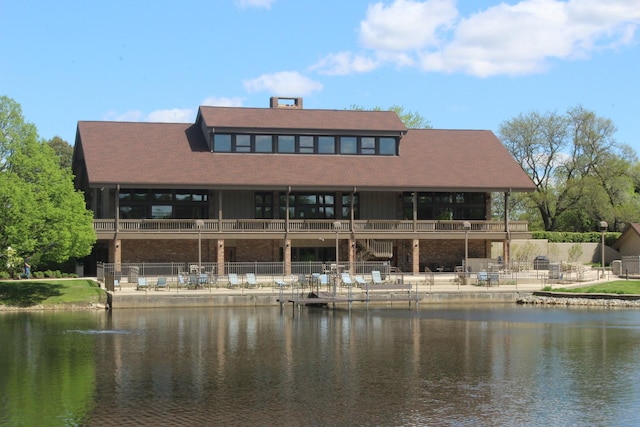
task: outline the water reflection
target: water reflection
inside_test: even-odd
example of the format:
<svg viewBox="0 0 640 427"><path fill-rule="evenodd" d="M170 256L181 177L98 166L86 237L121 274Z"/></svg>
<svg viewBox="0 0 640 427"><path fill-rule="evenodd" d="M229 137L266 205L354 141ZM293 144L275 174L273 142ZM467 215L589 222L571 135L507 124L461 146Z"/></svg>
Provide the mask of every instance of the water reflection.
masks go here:
<svg viewBox="0 0 640 427"><path fill-rule="evenodd" d="M2 344L0 366L10 366L0 377L5 396L0 401L0 424L49 425L203 425L223 424L260 425L617 425L638 424L634 409L640 402L638 386L640 311L548 308L500 306L483 308L426 306L416 310L383 308L344 310L305 309L295 313L270 307L260 308L121 310L110 313L8 313L0 316ZM44 414L38 409L49 392L60 395Z"/></svg>

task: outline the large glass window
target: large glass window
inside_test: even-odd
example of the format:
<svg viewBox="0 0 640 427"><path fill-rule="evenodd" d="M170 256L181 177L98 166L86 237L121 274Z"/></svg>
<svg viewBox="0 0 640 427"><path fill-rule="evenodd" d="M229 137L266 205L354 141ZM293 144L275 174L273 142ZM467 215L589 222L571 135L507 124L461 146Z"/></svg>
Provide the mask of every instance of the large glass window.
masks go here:
<svg viewBox="0 0 640 427"><path fill-rule="evenodd" d="M273 193L268 193L259 192L255 194L255 219L273 219Z"/></svg>
<svg viewBox="0 0 640 427"><path fill-rule="evenodd" d="M482 220L486 219L486 193L474 193L460 192L456 193L444 192L421 192L417 194L417 220ZM403 215L404 219L413 219L413 198L412 193L403 193Z"/></svg>
<svg viewBox="0 0 640 427"><path fill-rule="evenodd" d="M123 219L182 219L197 218L195 219L207 218L208 206L208 194L206 191L164 190L143 190L139 189L133 190L123 189L119 194L120 203L119 210L119 216Z"/></svg>
<svg viewBox="0 0 640 427"><path fill-rule="evenodd" d="M347 194L338 199L334 193L293 193L289 195L289 218L294 219L350 219L351 215L351 196ZM280 193L279 209L280 218L284 219L286 216L286 209L287 197L285 193ZM357 214L358 210L358 200L356 195L354 202L354 218L358 218ZM259 193L256 193L256 205L258 199Z"/></svg>

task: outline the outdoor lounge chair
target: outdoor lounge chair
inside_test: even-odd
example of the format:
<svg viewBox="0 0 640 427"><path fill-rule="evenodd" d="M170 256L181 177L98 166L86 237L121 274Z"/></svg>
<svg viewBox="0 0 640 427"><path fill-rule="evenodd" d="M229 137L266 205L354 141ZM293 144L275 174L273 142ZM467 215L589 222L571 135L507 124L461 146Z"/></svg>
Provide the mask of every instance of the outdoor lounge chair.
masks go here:
<svg viewBox="0 0 640 427"><path fill-rule="evenodd" d="M188 288L192 288L194 289L198 287L199 285L198 276L195 274L190 274L189 277Z"/></svg>
<svg viewBox="0 0 640 427"><path fill-rule="evenodd" d="M363 277L358 275L359 276L355 276L355 281L358 286L362 288L365 288L367 284Z"/></svg>
<svg viewBox="0 0 640 427"><path fill-rule="evenodd" d="M169 285L166 277L159 277L156 282L154 289L157 290L169 290Z"/></svg>
<svg viewBox="0 0 640 427"><path fill-rule="evenodd" d="M136 290L148 290L149 287L148 284L146 277L138 277L137 281L137 285Z"/></svg>
<svg viewBox="0 0 640 427"><path fill-rule="evenodd" d="M235 273L229 273L228 276L228 287L231 288L236 287L240 287L240 283L238 277L239 276Z"/></svg>
<svg viewBox="0 0 640 427"><path fill-rule="evenodd" d="M323 274L319 276L319 282L321 287L326 287L328 290L329 284L329 277L327 274Z"/></svg>
<svg viewBox="0 0 640 427"><path fill-rule="evenodd" d="M178 274L178 288L183 287L188 287L188 283L186 277L182 274Z"/></svg>
<svg viewBox="0 0 640 427"><path fill-rule="evenodd" d="M248 273L245 275L246 281L246 287L249 288L256 288L260 285L258 285L256 277L254 273Z"/></svg>
<svg viewBox="0 0 640 427"><path fill-rule="evenodd" d="M383 279L382 281L381 272L379 271L372 271L371 273L372 277L372 281L374 285L380 285L384 283Z"/></svg>
<svg viewBox="0 0 640 427"><path fill-rule="evenodd" d="M480 285L484 285L488 284L488 280L489 280L487 272L483 271L481 271L477 273L477 284Z"/></svg>
<svg viewBox="0 0 640 427"><path fill-rule="evenodd" d="M353 282L349 273L341 273L341 282L343 286L352 286L353 284Z"/></svg>

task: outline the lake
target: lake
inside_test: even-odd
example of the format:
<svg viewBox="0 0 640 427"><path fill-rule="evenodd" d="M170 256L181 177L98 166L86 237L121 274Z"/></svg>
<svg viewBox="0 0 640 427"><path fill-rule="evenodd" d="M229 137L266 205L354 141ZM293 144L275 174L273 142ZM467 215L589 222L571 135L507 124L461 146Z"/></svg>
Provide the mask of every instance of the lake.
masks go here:
<svg viewBox="0 0 640 427"><path fill-rule="evenodd" d="M289 307L156 309L77 312L0 312L0 426L159 426L234 425L348 426L497 425L536 426L561 425L584 426L624 426L640 424L640 311L627 309L548 308L508 305L471 306L422 306L418 309L381 307L293 310Z"/></svg>

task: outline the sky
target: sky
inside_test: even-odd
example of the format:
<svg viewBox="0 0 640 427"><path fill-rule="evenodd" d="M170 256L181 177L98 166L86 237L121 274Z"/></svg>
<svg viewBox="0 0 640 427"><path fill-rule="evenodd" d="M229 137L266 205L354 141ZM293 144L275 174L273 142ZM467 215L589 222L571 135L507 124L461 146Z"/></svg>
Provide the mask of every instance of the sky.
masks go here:
<svg viewBox="0 0 640 427"><path fill-rule="evenodd" d="M612 120L617 128L615 139L640 153L640 0L391 0L379 1L357 0L114 0L99 2L78 0L38 1L0 0L0 96L8 96L21 105L25 120L36 125L41 138L60 137L73 145L78 121L97 120L168 122L193 122L200 105L268 107L270 96L302 97L305 109L348 109L355 105L366 108L400 106L425 118L436 129L486 129L498 132L500 124L521 114L555 112L561 114L578 105Z"/></svg>

